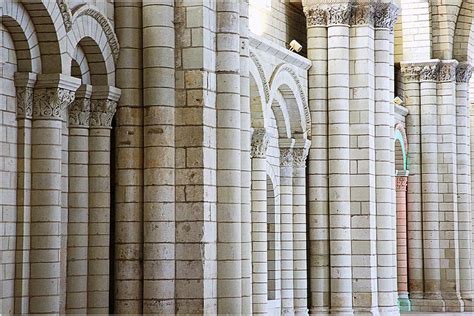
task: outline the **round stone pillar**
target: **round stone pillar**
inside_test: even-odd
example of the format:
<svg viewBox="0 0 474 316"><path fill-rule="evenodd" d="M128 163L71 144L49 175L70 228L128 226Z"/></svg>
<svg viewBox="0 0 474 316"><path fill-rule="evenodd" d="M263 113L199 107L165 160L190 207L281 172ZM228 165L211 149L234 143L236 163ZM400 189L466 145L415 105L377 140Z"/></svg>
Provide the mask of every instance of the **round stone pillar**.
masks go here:
<svg viewBox="0 0 474 316"><path fill-rule="evenodd" d="M267 314L268 310L268 272L267 239L267 184L266 161L266 151L269 143L269 139L264 128L254 129L252 137L251 148L251 158L252 162L251 177L251 217L252 255L252 308L253 314Z"/></svg>
<svg viewBox="0 0 474 316"><path fill-rule="evenodd" d="M471 204L472 200L471 191L471 144L470 125L469 118L470 114L469 93L469 81L472 75L473 68L471 64L467 63L460 63L457 68L456 73L456 120L457 142L457 185L458 219L459 241L459 273L461 298L464 303L464 308L466 312L474 312L474 299L473 276L471 264L472 227Z"/></svg>
<svg viewBox="0 0 474 316"><path fill-rule="evenodd" d="M407 216L406 207L407 203L406 199L408 176L406 175L396 176L396 211L397 223L396 227L397 233L397 273L398 295L399 305L401 311L410 311L411 307L409 298L408 285L408 277L407 234Z"/></svg>
<svg viewBox="0 0 474 316"><path fill-rule="evenodd" d="M440 251L439 212L439 204L438 145L437 87L436 83L438 76L439 68L438 61L424 63L420 73L420 98L421 150L421 177L423 188L421 198L422 203L423 239L423 261L424 283L424 299L429 301L434 311L444 311L444 303L441 296Z"/></svg>
<svg viewBox="0 0 474 316"><path fill-rule="evenodd" d="M238 1L217 1L216 6L217 23L216 38L216 69L217 91L216 99L217 125L216 135L217 153L217 288L217 308L219 313L242 314L242 254L241 243L242 239L241 214L241 147L240 104L240 35L239 31L240 5Z"/></svg>
<svg viewBox="0 0 474 316"><path fill-rule="evenodd" d="M87 314L87 285L88 263L88 243L89 199L89 182L88 178L89 146L88 142L89 132L90 98L92 91L92 86L88 85L81 85L77 91L75 99L69 108L68 113L69 130L68 151L68 158L69 170L68 174L69 190L68 194L67 253L66 313Z"/></svg>
<svg viewBox="0 0 474 316"><path fill-rule="evenodd" d="M61 179L62 139L62 123L65 111L70 103L74 100L76 90L80 84L80 80L60 74L44 74L39 76L34 93L33 119L32 126L32 165L31 220L31 241L29 299L29 313L48 313L55 314L64 313L61 309L61 264L60 259L63 255L61 251L61 196L62 192Z"/></svg>
<svg viewBox="0 0 474 316"><path fill-rule="evenodd" d="M280 229L281 233L280 237L281 251L281 302L282 314L294 314L294 275L293 224L294 217L293 202L294 193L293 190L293 153L292 144L283 144L280 140L280 222L281 220Z"/></svg>
<svg viewBox="0 0 474 316"><path fill-rule="evenodd" d="M18 159L17 166L17 191L16 244L15 267L15 301L14 314L28 314L28 293L30 269L29 268L30 244L31 191L31 138L34 86L36 81L37 75L33 73L15 73L15 82L17 101L17 155Z"/></svg>
<svg viewBox="0 0 474 316"><path fill-rule="evenodd" d="M349 86L350 71L349 66L349 25L351 13L351 4L337 4L328 11L328 56L332 56L328 62L328 117L329 133L328 137L329 171L330 176L329 183L329 219L330 225L329 232L330 236L331 288L331 313L348 315L352 314L352 262L351 225L350 158L349 100L350 95Z"/></svg>
<svg viewBox="0 0 474 316"><path fill-rule="evenodd" d="M298 140L293 149L293 204L293 283L294 311L295 315L308 315L308 301L307 292L308 284L307 261L307 219L306 204L307 199L306 182L306 168L308 152L310 146L310 142L306 140L302 141Z"/></svg>
<svg viewBox="0 0 474 316"><path fill-rule="evenodd" d="M89 218L88 281L88 313L101 314L108 314L109 304L109 288L110 258L109 254L110 246L111 186L110 171L111 129L112 119L115 113L120 95L120 90L114 87L106 86L94 86L91 102L90 112L89 146Z"/></svg>

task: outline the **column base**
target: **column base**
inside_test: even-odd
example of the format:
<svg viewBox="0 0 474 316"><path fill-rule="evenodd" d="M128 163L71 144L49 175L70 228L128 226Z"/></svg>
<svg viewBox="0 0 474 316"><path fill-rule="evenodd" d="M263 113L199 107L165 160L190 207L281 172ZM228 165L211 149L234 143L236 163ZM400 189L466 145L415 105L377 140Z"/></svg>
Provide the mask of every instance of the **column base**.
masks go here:
<svg viewBox="0 0 474 316"><path fill-rule="evenodd" d="M464 308L464 312L474 312L474 298L463 298Z"/></svg>
<svg viewBox="0 0 474 316"><path fill-rule="evenodd" d="M400 312L410 312L411 310L411 301L410 301L408 293L399 293L398 304Z"/></svg>
<svg viewBox="0 0 474 316"><path fill-rule="evenodd" d="M445 304L444 300L440 297L438 298L412 298L411 301L411 311L418 312L444 312L445 310Z"/></svg>
<svg viewBox="0 0 474 316"><path fill-rule="evenodd" d="M449 295L449 299L448 297L444 297L445 307L445 311L448 312L463 312L464 310L464 303L462 299L457 295Z"/></svg>
<svg viewBox="0 0 474 316"><path fill-rule="evenodd" d="M330 315L330 312L328 307L318 307L314 308L311 308L309 311L310 314L313 315L319 315L323 316Z"/></svg>
<svg viewBox="0 0 474 316"><path fill-rule="evenodd" d="M354 313L353 309L349 308L332 308L330 309L330 313L331 315L348 316L353 316L354 314Z"/></svg>
<svg viewBox="0 0 474 316"><path fill-rule="evenodd" d="M294 311L295 315L299 315L304 316L309 314L309 310L306 308L296 308Z"/></svg>

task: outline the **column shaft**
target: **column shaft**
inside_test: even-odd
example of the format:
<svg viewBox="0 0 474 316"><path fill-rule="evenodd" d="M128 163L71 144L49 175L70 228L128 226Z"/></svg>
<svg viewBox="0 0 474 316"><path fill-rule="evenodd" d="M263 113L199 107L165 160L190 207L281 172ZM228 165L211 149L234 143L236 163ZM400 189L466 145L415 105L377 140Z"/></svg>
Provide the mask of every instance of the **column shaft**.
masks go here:
<svg viewBox="0 0 474 316"><path fill-rule="evenodd" d="M88 245L89 198L88 164L89 160L88 127L89 123L91 86L86 85L82 85L76 93L76 98L72 104L68 111L69 132L68 153L69 174L68 179L69 184L68 203L67 240L67 277L66 284L67 288L66 305L66 313L87 313L87 303Z"/></svg>
<svg viewBox="0 0 474 316"><path fill-rule="evenodd" d="M471 160L470 128L469 119L469 81L471 74L472 66L466 63L463 63L458 66L457 72L456 95L456 131L457 153L456 157L457 161L457 186L458 218L459 244L460 292L464 303L465 311L474 312L473 291L473 276L470 262L471 258L472 228L471 205L472 198L471 193L471 172L470 168Z"/></svg>
<svg viewBox="0 0 474 316"><path fill-rule="evenodd" d="M143 270L144 276L143 313L170 314L175 313L175 229L175 128L175 54L174 1L153 0L144 2L142 10L144 31L143 36L143 52L144 104L145 108L144 121L144 264Z"/></svg>
<svg viewBox="0 0 474 316"><path fill-rule="evenodd" d="M400 309L402 311L410 311L410 305L408 287L408 275L407 230L407 208L406 210L407 203L406 199L407 195L407 186L408 176L396 176L396 209L397 223L396 227L397 233L397 286Z"/></svg>
<svg viewBox="0 0 474 316"><path fill-rule="evenodd" d="M115 134L115 155L116 159L115 168L116 185L115 190L115 211L114 218L115 222L114 251L114 313L142 313L142 301L143 289L142 285L143 229L143 128L142 73L142 0L132 1L115 1L115 30L121 46L120 56L116 69L116 78L117 86L123 91L117 114Z"/></svg>
<svg viewBox="0 0 474 316"><path fill-rule="evenodd" d="M334 56L328 63L328 115L329 135L328 139L329 159L329 172L332 176L329 180L330 247L331 291L330 297L332 313L352 313L352 268L351 233L350 182L349 103L349 25L335 25L328 26L328 56Z"/></svg>
<svg viewBox="0 0 474 316"><path fill-rule="evenodd" d="M74 92L79 85L79 80L56 74L52 75L40 75L34 94L34 100L32 134L32 173L31 212L31 253L30 258L29 313L61 313L61 259L63 255L61 251L61 224L62 218L61 203L62 185L61 181L62 145L62 120L63 114L67 107L74 99Z"/></svg>
<svg viewBox="0 0 474 316"><path fill-rule="evenodd" d="M328 92L327 88L328 50L327 28L323 26L308 26L307 32L308 40L308 57L312 62L312 66L309 70L309 105L311 113L312 123L311 129L313 146L309 150L308 176L309 230L309 258L310 263L309 272L310 308L312 313L323 313L328 311L330 302L329 231L328 162Z"/></svg>
<svg viewBox="0 0 474 316"><path fill-rule="evenodd" d="M217 58L216 62L217 88L217 191L217 279L218 313L231 313L240 314L242 310L241 298L242 294L242 265L241 258L242 254L241 245L242 236L241 219L241 173L240 96L240 67L239 2L217 2Z"/></svg>

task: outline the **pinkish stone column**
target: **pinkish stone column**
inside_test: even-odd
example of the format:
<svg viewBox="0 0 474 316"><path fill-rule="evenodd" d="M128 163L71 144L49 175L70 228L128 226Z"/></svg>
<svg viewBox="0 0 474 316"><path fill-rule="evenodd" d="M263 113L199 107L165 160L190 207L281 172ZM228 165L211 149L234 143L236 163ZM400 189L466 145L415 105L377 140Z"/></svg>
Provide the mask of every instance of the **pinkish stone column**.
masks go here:
<svg viewBox="0 0 474 316"><path fill-rule="evenodd" d="M410 311L410 303L408 293L408 272L407 237L407 192L408 174L396 177L396 207L397 227L396 225L397 233L397 277L399 300L400 309L404 311Z"/></svg>

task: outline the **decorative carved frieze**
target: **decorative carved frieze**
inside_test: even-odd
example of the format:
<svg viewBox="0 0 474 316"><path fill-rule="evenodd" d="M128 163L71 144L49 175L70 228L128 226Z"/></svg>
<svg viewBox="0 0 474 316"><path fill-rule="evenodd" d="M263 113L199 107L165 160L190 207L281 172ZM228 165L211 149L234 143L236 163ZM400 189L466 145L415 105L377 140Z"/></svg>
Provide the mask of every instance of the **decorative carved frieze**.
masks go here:
<svg viewBox="0 0 474 316"><path fill-rule="evenodd" d="M84 5L75 10L74 17L75 20L81 16L87 15L90 16L98 22L102 28L105 34L108 43L111 49L112 53L115 62L116 64L119 56L120 49L118 40L111 23L108 18L99 11L94 7L89 5Z"/></svg>
<svg viewBox="0 0 474 316"><path fill-rule="evenodd" d="M399 9L395 4L391 3L367 1L349 1L345 2L341 1L325 1L305 0L303 4L308 26L319 26L336 25L340 24L344 25L370 25L379 28L388 28L392 31L398 17Z"/></svg>
<svg viewBox="0 0 474 316"><path fill-rule="evenodd" d="M66 0L56 0L56 2L60 10L63 21L66 31L67 32L69 32L72 28L72 15L71 11L68 6Z"/></svg>
<svg viewBox="0 0 474 316"><path fill-rule="evenodd" d="M71 105L69 109L68 114L69 123L70 127L88 127L90 123L90 114L91 100L88 98L83 97L79 98L76 98Z"/></svg>
<svg viewBox="0 0 474 316"><path fill-rule="evenodd" d="M266 156L266 152L269 142L269 138L264 128L256 128L258 129L254 129L254 131L252 135L251 144L251 157L254 158L263 158Z"/></svg>
<svg viewBox="0 0 474 316"><path fill-rule="evenodd" d="M33 88L29 87L20 87L16 89L17 103L17 117L20 118L26 118L30 119L32 118L33 110L33 94L34 96Z"/></svg>
<svg viewBox="0 0 474 316"><path fill-rule="evenodd" d="M39 119L37 118L46 119L64 119L64 114L68 106L74 101L75 97L75 92L67 89L61 88L42 88L34 90L33 111L33 117Z"/></svg>
<svg viewBox="0 0 474 316"><path fill-rule="evenodd" d="M90 105L90 127L101 128L111 128L112 120L115 114L117 106L117 101L106 99L101 99L99 100L91 100Z"/></svg>
<svg viewBox="0 0 474 316"><path fill-rule="evenodd" d="M459 64L456 70L456 81L462 83L467 83L470 81L474 68L470 63L464 62Z"/></svg>
<svg viewBox="0 0 474 316"><path fill-rule="evenodd" d="M413 81L419 81L421 69L422 69L422 65L418 64L403 64L402 62L401 67L401 72L404 79L404 81L408 82Z"/></svg>
<svg viewBox="0 0 474 316"><path fill-rule="evenodd" d="M407 190L408 176L397 176L396 179L396 191L399 192L404 192Z"/></svg>

